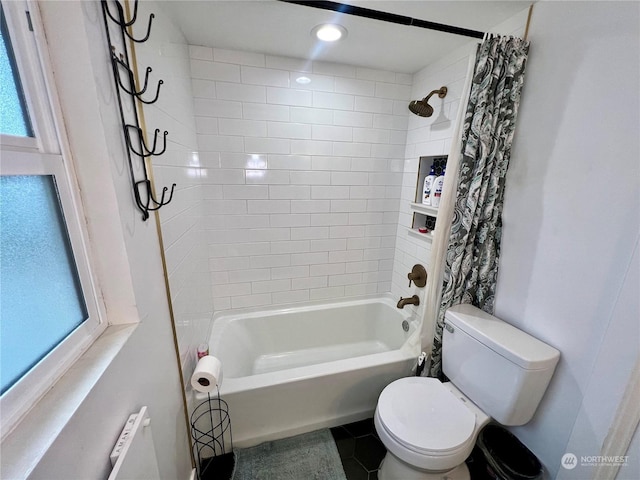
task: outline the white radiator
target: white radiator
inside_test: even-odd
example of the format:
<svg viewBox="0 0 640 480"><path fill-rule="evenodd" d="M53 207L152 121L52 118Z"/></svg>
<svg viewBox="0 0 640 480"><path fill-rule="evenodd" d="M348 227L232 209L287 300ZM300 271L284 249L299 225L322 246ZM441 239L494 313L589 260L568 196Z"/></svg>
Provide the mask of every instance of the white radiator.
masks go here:
<svg viewBox="0 0 640 480"><path fill-rule="evenodd" d="M108 480L160 480L160 478L155 451L149 417L146 406L143 406L139 412L130 416L112 452L111 457L113 468Z"/></svg>

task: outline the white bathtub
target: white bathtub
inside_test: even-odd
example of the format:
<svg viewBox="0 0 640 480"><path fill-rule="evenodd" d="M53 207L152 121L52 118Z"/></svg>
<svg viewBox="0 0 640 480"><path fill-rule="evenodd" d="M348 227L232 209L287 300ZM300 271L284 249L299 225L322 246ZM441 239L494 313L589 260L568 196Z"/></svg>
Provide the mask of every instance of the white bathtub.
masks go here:
<svg viewBox="0 0 640 480"><path fill-rule="evenodd" d="M317 429L363 419L373 415L379 394L385 386L395 379L409 375L419 352L417 321L407 310L396 309L396 301L388 296L266 310L255 312L214 315L209 350L223 362L223 379L219 393L229 403L234 445L244 447ZM402 327L403 319L410 323L410 330L406 333Z"/></svg>

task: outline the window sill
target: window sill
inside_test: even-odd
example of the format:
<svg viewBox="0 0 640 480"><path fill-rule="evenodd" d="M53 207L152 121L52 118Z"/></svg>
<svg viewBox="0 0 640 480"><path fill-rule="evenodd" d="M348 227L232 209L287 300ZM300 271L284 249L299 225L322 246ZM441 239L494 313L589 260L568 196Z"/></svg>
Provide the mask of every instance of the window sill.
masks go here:
<svg viewBox="0 0 640 480"><path fill-rule="evenodd" d="M10 479L27 478L40 461L52 444L130 337L137 327L137 324L109 326L74 364L34 406L1 444L2 462L0 477Z"/></svg>

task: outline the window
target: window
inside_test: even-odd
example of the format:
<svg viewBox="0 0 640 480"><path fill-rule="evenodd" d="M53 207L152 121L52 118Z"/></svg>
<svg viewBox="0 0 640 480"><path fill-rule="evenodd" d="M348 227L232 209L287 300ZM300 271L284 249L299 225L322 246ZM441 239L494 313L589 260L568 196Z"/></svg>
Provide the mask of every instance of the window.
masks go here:
<svg viewBox="0 0 640 480"><path fill-rule="evenodd" d="M20 80L17 74L17 69L3 10L0 8L0 75L2 79L0 90L0 104L2 107L2 121L0 124L1 129L0 133L18 136L33 136L29 119L27 115L25 101Z"/></svg>
<svg viewBox="0 0 640 480"><path fill-rule="evenodd" d="M0 50L0 247L0 400L3 436L80 355L105 327L100 318L95 290L90 271L84 238L77 192L68 159L61 155L60 141L56 133L55 113L51 109L44 72L39 60L47 57L32 30L25 3L13 1L0 4L1 27Z"/></svg>
<svg viewBox="0 0 640 480"><path fill-rule="evenodd" d="M0 177L0 223L2 230L0 237L0 277L2 288L0 293L1 339L2 344L0 366L1 393L5 392L12 386L64 339L88 318L86 306L60 204L54 175L9 175Z"/></svg>

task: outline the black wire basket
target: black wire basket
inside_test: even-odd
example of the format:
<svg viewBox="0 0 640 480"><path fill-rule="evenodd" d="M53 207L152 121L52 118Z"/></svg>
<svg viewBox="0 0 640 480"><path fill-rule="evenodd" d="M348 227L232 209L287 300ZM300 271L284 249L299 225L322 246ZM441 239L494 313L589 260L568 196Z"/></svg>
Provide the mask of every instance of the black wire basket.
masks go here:
<svg viewBox="0 0 640 480"><path fill-rule="evenodd" d="M235 457L233 451L233 443L228 404L220 398L219 389L215 397L208 393L208 398L197 406L191 414L191 434L193 441L194 454L197 464L198 480L231 480L235 464Z"/></svg>

